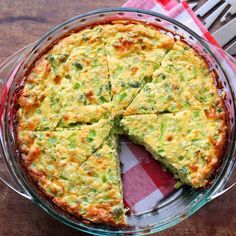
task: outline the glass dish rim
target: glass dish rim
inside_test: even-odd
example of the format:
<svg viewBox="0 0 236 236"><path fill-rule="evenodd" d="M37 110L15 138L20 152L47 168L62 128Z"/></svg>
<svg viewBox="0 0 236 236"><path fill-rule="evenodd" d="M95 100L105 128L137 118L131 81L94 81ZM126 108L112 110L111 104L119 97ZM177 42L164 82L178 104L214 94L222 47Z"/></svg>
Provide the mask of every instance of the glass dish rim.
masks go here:
<svg viewBox="0 0 236 236"><path fill-rule="evenodd" d="M113 7L111 8L103 8L95 10L80 14L65 21L51 29L38 40L34 44L27 57L48 37L53 33L58 30L70 23L81 18L98 14L113 12L124 12L141 13L158 17L174 24L180 27L195 37L201 44L205 48L206 48L213 58L218 62L217 58L215 58L214 54L208 46L206 42L200 36L184 25L177 21L162 14L151 11L138 9L134 8ZM87 233L91 233L100 235L101 233L110 234L108 233L115 234L125 233L130 234L142 232L144 229L137 229L133 230L109 230L92 228L80 222L76 223L65 217L57 213L50 208L39 199L36 194L32 191L23 178L19 172L21 183L27 190L32 197L34 202L49 214L58 220L67 225L75 229L80 230ZM158 227L154 225L147 228L144 230L149 230L148 234L154 233L165 229L175 225L191 215L208 202L208 198L214 191L218 187L218 183L220 179L219 177L210 189L207 190L203 198L199 202L199 203L192 207L190 209L184 217L176 217L169 223L158 226ZM234 94L230 85L231 93ZM14 167L14 171L16 170L18 171L16 167ZM233 135L235 132L235 128L234 126ZM234 105L234 112L235 110L235 103ZM220 177L223 173L218 176Z"/></svg>

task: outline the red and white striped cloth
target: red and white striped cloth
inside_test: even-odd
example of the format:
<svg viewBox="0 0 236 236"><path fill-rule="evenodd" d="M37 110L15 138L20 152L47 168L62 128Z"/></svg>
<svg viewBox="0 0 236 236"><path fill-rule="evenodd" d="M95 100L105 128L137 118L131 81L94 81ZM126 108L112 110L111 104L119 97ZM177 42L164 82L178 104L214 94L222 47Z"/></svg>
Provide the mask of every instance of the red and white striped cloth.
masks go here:
<svg viewBox="0 0 236 236"><path fill-rule="evenodd" d="M126 138L122 138L121 147L121 156L120 154L121 163L123 164L122 169L123 177L124 201L125 205L135 212L142 212L151 209L156 206L159 201L170 194L174 190L174 186L176 181L171 174L163 170L163 169L160 165L144 148L133 143Z"/></svg>
<svg viewBox="0 0 236 236"><path fill-rule="evenodd" d="M174 190L174 186L176 182L172 175L164 171L158 162L153 159L151 155L140 146L134 144L126 139L122 139L121 161L123 165L122 171L123 175L124 200L126 207L128 207L135 212L142 212L154 208L160 201ZM175 0L129 0L122 6L127 7L139 8L147 10L151 10L171 17L187 26L209 42L218 47L220 46L200 21L189 7L186 1L182 1L179 3ZM232 71L232 77L236 75L234 64L234 68L227 59L227 55L222 51L220 54L221 65L227 67L227 69Z"/></svg>

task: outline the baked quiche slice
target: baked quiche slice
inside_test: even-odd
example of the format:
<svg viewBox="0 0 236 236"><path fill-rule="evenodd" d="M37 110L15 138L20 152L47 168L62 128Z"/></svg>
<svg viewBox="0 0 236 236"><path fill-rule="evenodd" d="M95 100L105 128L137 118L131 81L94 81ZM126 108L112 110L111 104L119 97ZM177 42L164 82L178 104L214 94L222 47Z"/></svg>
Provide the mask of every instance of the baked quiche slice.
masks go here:
<svg viewBox="0 0 236 236"><path fill-rule="evenodd" d="M80 167L75 170L68 167L68 171L65 175L65 179L62 181L66 183L68 189L66 194L54 198L54 203L71 213L83 218L83 219L91 221L95 223L100 223L118 226L125 226L126 222L125 209L123 203L122 185L120 171L120 164L118 158L118 140L114 135L110 135L108 139L103 144L93 155L89 157L87 161L83 163Z"/></svg>
<svg viewBox="0 0 236 236"><path fill-rule="evenodd" d="M152 75L155 69L159 68L161 62L169 49L173 46L174 40L170 37L164 34L150 26L134 23L124 23L115 23L111 25L104 25L104 36L107 59L110 77L112 102L113 104L112 111L114 115L121 114L123 110L128 106L143 86L146 83L152 79Z"/></svg>
<svg viewBox="0 0 236 236"><path fill-rule="evenodd" d="M179 178L182 183L190 185L195 188L197 188L205 186L210 176L215 169L216 165L219 164L219 159L224 145L226 133L226 124L221 118L222 114L208 114L202 110L187 110L176 113L167 113L158 115L154 114L146 115L133 115L125 117L121 120L121 125L125 133L135 142L142 145L158 160L173 173Z"/></svg>
<svg viewBox="0 0 236 236"><path fill-rule="evenodd" d="M39 60L37 61L26 79L25 85L18 101L20 107L18 114L19 123L24 130L52 130L58 126L67 126L73 123L88 123L97 121L100 119L109 117L110 111L108 104L111 100L110 83L108 71L106 55L104 43L101 37L100 29L98 26L91 29L85 29L77 33L75 33L61 40Z"/></svg>
<svg viewBox="0 0 236 236"><path fill-rule="evenodd" d="M49 178L59 176L63 170L63 163L70 162L76 163L79 166L100 147L104 140L108 137L112 127L112 120L100 120L100 121L91 125L83 125L68 129L60 129L53 131L30 131L18 130L18 137L19 147L22 154L22 160L24 164L30 172L36 179L42 175L45 175Z"/></svg>
<svg viewBox="0 0 236 236"><path fill-rule="evenodd" d="M22 158L23 162L34 181L36 181L42 191L57 205L74 215L96 223L105 223L118 226L125 226L125 221L121 181L118 157L118 142L117 137L111 134L111 123L99 120L100 124L86 125L72 129L52 131L22 131L19 135L19 139L23 153Z"/></svg>
<svg viewBox="0 0 236 236"><path fill-rule="evenodd" d="M219 97L217 89L215 85L215 76L214 72L210 72L208 66L205 61L197 52L184 42L177 40L172 49L170 49L162 61L160 67L154 73L152 82L146 84L140 92L135 98L124 113L124 115L141 114L146 114L162 112L175 112L187 109L209 109L216 106Z"/></svg>
<svg viewBox="0 0 236 236"><path fill-rule="evenodd" d="M111 102L111 98L109 74L107 65L107 61L104 44L103 42L97 46L92 46L75 47L71 53L65 69L67 70L66 80L67 84L64 84L62 88L58 91L61 99L60 107L61 105L60 114L61 118L60 123L61 126L65 126L69 124L78 122L83 123L93 122L103 118L106 118L110 116L109 102ZM92 29L95 31L98 29Z"/></svg>

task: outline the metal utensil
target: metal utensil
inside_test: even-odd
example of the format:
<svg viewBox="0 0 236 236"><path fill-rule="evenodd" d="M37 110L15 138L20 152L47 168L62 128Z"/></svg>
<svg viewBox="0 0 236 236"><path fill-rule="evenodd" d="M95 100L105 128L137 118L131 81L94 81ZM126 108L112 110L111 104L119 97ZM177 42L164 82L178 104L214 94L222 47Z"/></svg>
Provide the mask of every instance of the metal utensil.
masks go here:
<svg viewBox="0 0 236 236"><path fill-rule="evenodd" d="M188 0L190 6L206 27L206 28L210 30L213 36L217 41L230 55L235 56L236 54L236 17L233 17L229 22L225 21L230 14L232 16L236 14L236 0L210 0L206 1L203 5L198 8L199 1L194 1ZM210 29L217 21L220 22L220 28L215 31Z"/></svg>

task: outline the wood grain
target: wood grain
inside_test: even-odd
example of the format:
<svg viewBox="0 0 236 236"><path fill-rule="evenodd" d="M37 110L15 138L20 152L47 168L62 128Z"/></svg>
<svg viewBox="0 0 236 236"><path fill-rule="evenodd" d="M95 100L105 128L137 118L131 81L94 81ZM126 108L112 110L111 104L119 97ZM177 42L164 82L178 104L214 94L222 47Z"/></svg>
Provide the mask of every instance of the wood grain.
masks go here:
<svg viewBox="0 0 236 236"><path fill-rule="evenodd" d="M0 0L0 63L17 50L30 43L36 40L51 28L64 20L83 12L97 8L113 6L119 6L126 1L124 0L119 1L115 0L99 0L93 1L85 0L75 1L69 0L65 1L49 0L39 0L35 1L31 0ZM86 235L75 231L55 220L50 216L34 204L18 195L8 188L4 184L0 183L0 236L26 236L30 235L35 236L49 236L53 235L60 236L65 236ZM193 216L174 227L159 234L161 236L187 236L191 235L206 236L236 235L236 203L236 192L234 188L230 192L208 204Z"/></svg>

